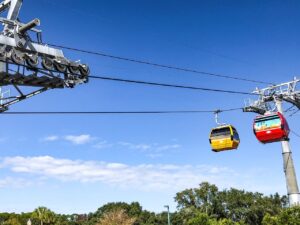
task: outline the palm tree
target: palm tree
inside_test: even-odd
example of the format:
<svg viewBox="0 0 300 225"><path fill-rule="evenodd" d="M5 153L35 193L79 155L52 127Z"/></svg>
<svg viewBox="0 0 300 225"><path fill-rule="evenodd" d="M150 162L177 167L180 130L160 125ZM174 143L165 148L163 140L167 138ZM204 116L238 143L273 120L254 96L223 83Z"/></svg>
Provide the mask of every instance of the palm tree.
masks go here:
<svg viewBox="0 0 300 225"><path fill-rule="evenodd" d="M117 209L104 214L100 221L98 225L133 225L136 220L135 218L131 218L126 214L124 210L121 209Z"/></svg>
<svg viewBox="0 0 300 225"><path fill-rule="evenodd" d="M36 208L32 214L32 217L35 219L39 220L41 225L47 224L51 223L55 221L55 216L54 212L53 212L49 209L45 207L38 207L37 210Z"/></svg>

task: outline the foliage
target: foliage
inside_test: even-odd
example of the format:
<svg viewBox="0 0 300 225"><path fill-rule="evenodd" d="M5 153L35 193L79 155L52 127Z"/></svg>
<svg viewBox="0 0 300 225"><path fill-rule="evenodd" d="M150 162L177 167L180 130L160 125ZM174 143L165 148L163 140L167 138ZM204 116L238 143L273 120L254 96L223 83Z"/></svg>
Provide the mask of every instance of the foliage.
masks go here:
<svg viewBox="0 0 300 225"><path fill-rule="evenodd" d="M133 225L136 219L135 218L131 218L127 215L123 209L115 209L113 210L108 212L103 215L98 225Z"/></svg>
<svg viewBox="0 0 300 225"><path fill-rule="evenodd" d="M35 219L39 220L41 225L48 224L54 224L56 219L56 216L54 212L53 212L49 209L45 207L38 207L37 210L36 208L32 214L32 218Z"/></svg>
<svg viewBox="0 0 300 225"><path fill-rule="evenodd" d="M135 217L140 215L142 212L142 208L139 203L135 202L128 204L123 202L119 202L117 203L109 203L103 206L96 211L95 215L96 217L100 217L104 214L108 212L114 211L118 209L122 210L131 217Z"/></svg>
<svg viewBox="0 0 300 225"><path fill-rule="evenodd" d="M197 214L193 219L192 217L189 221L188 219L187 225L200 225L198 224L205 225L210 225L210 219L208 215L203 213L201 213Z"/></svg>
<svg viewBox="0 0 300 225"><path fill-rule="evenodd" d="M197 188L186 189L176 194L175 199L177 203L178 210L171 214L171 221L172 225L300 225L300 207L286 208L288 201L287 196L281 196L277 194L266 196L260 193L249 192L232 188L227 190L219 190L217 186L205 182L200 184ZM135 225L167 225L167 212L158 213L158 214L144 210L138 202L134 202L130 204L122 202L116 203L109 203L101 207L93 213L78 215L80 214L64 215L56 214L46 207L40 207L36 209L31 213L13 214L15 213L0 213L0 225L25 225L30 218L33 225Z"/></svg>
<svg viewBox="0 0 300 225"><path fill-rule="evenodd" d="M268 215L270 214L266 214L263 220L262 224L265 225L300 225L300 207L293 207L283 210L279 215L273 216Z"/></svg>
<svg viewBox="0 0 300 225"><path fill-rule="evenodd" d="M17 218L9 218L8 220L3 223L3 225L22 225L19 219Z"/></svg>
<svg viewBox="0 0 300 225"><path fill-rule="evenodd" d="M264 217L262 223L262 225L278 225L278 221L279 222L277 217L275 216L271 216L271 215L267 213Z"/></svg>
<svg viewBox="0 0 300 225"><path fill-rule="evenodd" d="M243 190L234 189L219 191L217 187L206 182L202 183L199 187L200 188L188 189L178 193L175 198L178 204L178 210L188 210L200 213L205 213L210 217L218 220L225 219L229 219L235 222L244 222L251 225L261 224L264 217L267 213L271 215L277 215L282 210L282 206L286 205L287 201L286 197L281 197L277 194L269 196L264 196L260 193L247 192Z"/></svg>

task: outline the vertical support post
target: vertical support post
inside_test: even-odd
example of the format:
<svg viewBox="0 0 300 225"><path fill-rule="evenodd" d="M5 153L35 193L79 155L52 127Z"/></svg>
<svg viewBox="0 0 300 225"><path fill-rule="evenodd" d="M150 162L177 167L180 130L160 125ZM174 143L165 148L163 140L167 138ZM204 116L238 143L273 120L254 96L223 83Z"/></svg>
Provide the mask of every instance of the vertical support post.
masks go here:
<svg viewBox="0 0 300 225"><path fill-rule="evenodd" d="M6 70L6 63L2 62L0 62L0 73L7 71ZM0 96L2 99L2 86L0 86ZM4 102L0 101L0 105L2 105L2 103Z"/></svg>
<svg viewBox="0 0 300 225"><path fill-rule="evenodd" d="M165 208L167 208L168 221L168 225L171 225L170 216L170 214L169 205L166 205Z"/></svg>
<svg viewBox="0 0 300 225"><path fill-rule="evenodd" d="M20 10L22 5L22 1L24 0L11 0L9 12L8 11L7 19L12 20L17 20L19 15Z"/></svg>
<svg viewBox="0 0 300 225"><path fill-rule="evenodd" d="M19 15L20 10L22 6L22 1L24 0L11 0L10 3L9 11L8 12L7 19L12 20L17 20ZM14 28L14 26L10 24L6 24L4 27L4 32L9 32L9 30L13 30Z"/></svg>
<svg viewBox="0 0 300 225"><path fill-rule="evenodd" d="M289 205L291 206L300 205L300 197L299 188L298 186L296 174L293 161L291 148L289 142L290 141L283 141L281 142L282 148L283 160L284 170L286 181L287 190L289 199ZM283 114L282 101L281 99L275 99L276 106L278 111L279 112Z"/></svg>

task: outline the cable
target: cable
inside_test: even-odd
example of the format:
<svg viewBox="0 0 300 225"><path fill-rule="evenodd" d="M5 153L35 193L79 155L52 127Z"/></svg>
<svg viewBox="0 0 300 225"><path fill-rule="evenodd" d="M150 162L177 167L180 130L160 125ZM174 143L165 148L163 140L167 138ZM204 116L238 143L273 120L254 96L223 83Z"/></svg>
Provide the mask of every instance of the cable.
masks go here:
<svg viewBox="0 0 300 225"><path fill-rule="evenodd" d="M138 84L150 85L163 87L180 88L184 89L197 90L215 92L219 92L233 94L249 95L253 95L257 96L258 94L246 92L236 91L220 89L215 89L200 87L191 86L187 86L171 84L161 83L151 82L136 80L123 79L119 78L102 76L89 76L90 78L97 79L107 80L111 81L122 82Z"/></svg>
<svg viewBox="0 0 300 225"><path fill-rule="evenodd" d="M292 105L292 106L285 110L284 112L286 113L290 111L292 111L292 110L295 106L296 105Z"/></svg>
<svg viewBox="0 0 300 225"><path fill-rule="evenodd" d="M43 111L38 111L32 112L34 111L28 112L4 112L0 114L3 115L78 115L82 114L93 115L108 114L106 115L113 114L163 114L188 114L209 113L213 113L216 111L210 110L180 110L178 111ZM240 110L243 108L234 108L232 109L226 109L220 111L222 112L227 112Z"/></svg>
<svg viewBox="0 0 300 225"><path fill-rule="evenodd" d="M297 110L290 114L289 117L291 117L297 114L300 110L298 108Z"/></svg>
<svg viewBox="0 0 300 225"><path fill-rule="evenodd" d="M273 85L272 83L264 82L265 81L260 81L233 76L219 74L201 71L193 69L174 66L172 65L167 65L156 63L153 62L130 58L118 56L113 55L105 53L86 50L70 47L63 46L61 45L51 44L47 43L46 45L53 47L58 48L84 53L89 54L105 57L111 58L113 59L131 62L141 64L157 67L185 72L193 73L210 76L229 79L242 81L261 84Z"/></svg>
<svg viewBox="0 0 300 225"><path fill-rule="evenodd" d="M160 83L144 81L127 79L118 78L114 77L100 76L90 75L89 78L96 79L107 80L111 81L120 82L130 83L148 85L164 87L179 88L184 89L197 90L204 91L217 92L233 94L249 95L253 95L257 96L259 94L246 92L229 90L220 89L216 89L200 87L190 86L178 85L172 84ZM33 69L33 70L38 71L48 71L50 70L46 70L43 68L38 67ZM15 65L19 65L18 64L3 60L0 59L0 61L8 63ZM23 66L27 68L28 69L32 70L32 68L25 64L24 65L20 65L18 66ZM79 76L81 75L72 74L67 72L67 75ZM52 72L57 72L55 71L50 71ZM16 72L18 71L13 71Z"/></svg>
<svg viewBox="0 0 300 225"><path fill-rule="evenodd" d="M292 130L290 130L294 135L300 138L300 135L294 131Z"/></svg>

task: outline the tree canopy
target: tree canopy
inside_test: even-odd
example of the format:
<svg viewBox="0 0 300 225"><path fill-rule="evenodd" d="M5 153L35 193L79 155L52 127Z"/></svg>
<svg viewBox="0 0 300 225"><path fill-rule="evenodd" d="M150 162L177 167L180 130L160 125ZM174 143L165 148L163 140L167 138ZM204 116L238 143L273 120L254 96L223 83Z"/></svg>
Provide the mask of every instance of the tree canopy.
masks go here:
<svg viewBox="0 0 300 225"><path fill-rule="evenodd" d="M296 207L288 208L288 200L286 196L281 196L277 193L267 196L257 192L250 192L233 188L229 189L221 190L215 185L203 181L198 187L184 190L176 194L175 199L177 206L177 211L170 214L172 225L300 225L300 207ZM32 212L19 214L11 213L0 213L0 225L25 225L30 218L32 225L167 225L167 212L156 213L144 210L138 202L129 203L119 202L114 203L109 203L102 206L93 213L65 215L57 214L45 207L39 207Z"/></svg>

